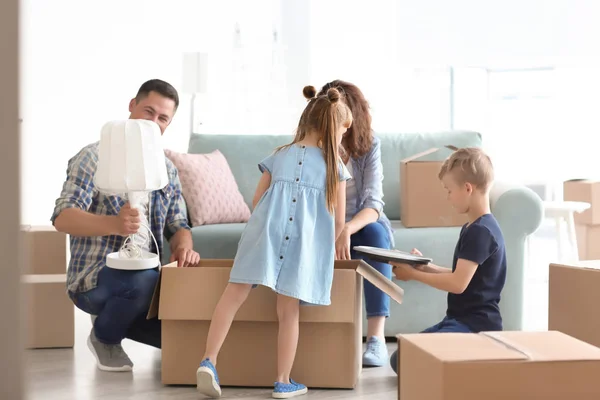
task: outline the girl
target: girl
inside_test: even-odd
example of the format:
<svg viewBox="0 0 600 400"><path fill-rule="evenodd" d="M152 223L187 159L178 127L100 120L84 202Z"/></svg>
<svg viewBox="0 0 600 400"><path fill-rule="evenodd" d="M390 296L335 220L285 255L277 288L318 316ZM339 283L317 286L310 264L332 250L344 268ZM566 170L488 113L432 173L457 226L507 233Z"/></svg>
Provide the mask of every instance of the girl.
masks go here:
<svg viewBox="0 0 600 400"><path fill-rule="evenodd" d="M277 293L277 312L279 321L278 344L278 374L274 387L273 398L290 398L307 392L306 386L293 381L290 376L298 341L300 304L329 305L335 254L335 241L344 227L346 182L350 177L338 154L342 136L352 123L352 115L337 88L331 88L323 95L316 97L315 87L308 86L302 91L309 102L302 114L293 142L278 149L258 165L262 174L253 201L254 211L241 238L228 285L215 309L207 338L206 351L197 373L197 387L200 392L211 397L220 397L221 390L216 369L218 355L236 313L247 297L253 285L265 285Z"/></svg>

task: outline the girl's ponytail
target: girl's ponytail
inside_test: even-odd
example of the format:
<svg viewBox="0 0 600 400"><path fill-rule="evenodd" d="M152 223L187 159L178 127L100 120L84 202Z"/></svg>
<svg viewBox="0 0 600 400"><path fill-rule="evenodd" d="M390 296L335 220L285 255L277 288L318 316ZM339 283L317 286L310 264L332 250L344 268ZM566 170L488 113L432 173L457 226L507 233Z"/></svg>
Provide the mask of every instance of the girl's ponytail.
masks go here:
<svg viewBox="0 0 600 400"><path fill-rule="evenodd" d="M323 140L322 147L326 164L327 171L326 178L326 201L328 210L333 213L335 208L337 197L337 190L339 179L339 155L336 135L341 125L339 119L339 106L347 107L343 104L340 104L341 94L336 88L330 88L327 92L327 97L330 103L323 116L321 127L321 131L323 134Z"/></svg>

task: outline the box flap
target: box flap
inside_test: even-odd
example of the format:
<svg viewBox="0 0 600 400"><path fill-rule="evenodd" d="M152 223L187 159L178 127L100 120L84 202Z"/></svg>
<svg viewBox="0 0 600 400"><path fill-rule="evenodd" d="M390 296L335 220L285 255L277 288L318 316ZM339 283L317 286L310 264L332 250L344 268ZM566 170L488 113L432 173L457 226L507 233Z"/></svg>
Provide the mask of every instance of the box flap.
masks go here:
<svg viewBox="0 0 600 400"><path fill-rule="evenodd" d="M401 160L401 163L407 163L418 160L420 158L424 157L428 155L436 152L440 150L440 148L431 148L427 150L416 154ZM445 145L444 147L450 150L455 151L459 149L455 146L451 145Z"/></svg>
<svg viewBox="0 0 600 400"><path fill-rule="evenodd" d="M420 153L418 153L402 160L401 159L401 163L408 163L416 160L425 156L433 153L438 151L440 149L438 148L432 148L427 150Z"/></svg>
<svg viewBox="0 0 600 400"><path fill-rule="evenodd" d="M569 183L586 184L593 184L597 182L599 182L598 181L585 178L575 178L573 179L569 179L565 181L565 183Z"/></svg>
<svg viewBox="0 0 600 400"><path fill-rule="evenodd" d="M155 286L148 313L146 318L149 319L158 318L160 295L160 290L162 279L162 270L165 268L177 268L177 262L172 262L172 263L162 266L159 275L159 277Z"/></svg>
<svg viewBox="0 0 600 400"><path fill-rule="evenodd" d="M504 332L488 332L481 334L503 343L510 347L524 350L527 354L530 360L539 362L550 361L595 361L600 360L600 349L592 345L558 331L529 332L511 331Z"/></svg>
<svg viewBox="0 0 600 400"><path fill-rule="evenodd" d="M581 269L594 270L600 270L600 260L587 260L583 261L579 261L575 262L571 265L563 264L551 263L550 266L552 267L556 267L583 270Z"/></svg>
<svg viewBox="0 0 600 400"><path fill-rule="evenodd" d="M356 264L356 272L375 286L387 294L398 303L401 304L403 300L404 290L398 286L378 271L364 261L361 260L360 262Z"/></svg>
<svg viewBox="0 0 600 400"><path fill-rule="evenodd" d="M501 331L499 332L483 332L478 334L462 333L438 333L399 335L399 340L407 340L413 343L421 349L443 362L483 362L506 361L525 361L542 362L565 361L585 361L600 360L600 348L596 347L557 331L532 332L522 331Z"/></svg>
<svg viewBox="0 0 600 400"><path fill-rule="evenodd" d="M410 341L418 347L443 362L474 362L495 361L514 360L512 361L528 360L528 356L522 352L508 346L498 341L481 334L459 333L428 333L424 334L419 334L399 335L399 339Z"/></svg>
<svg viewBox="0 0 600 400"><path fill-rule="evenodd" d="M22 231L29 232L58 232L55 228L54 226L48 225L34 225L24 224L20 226L20 230Z"/></svg>

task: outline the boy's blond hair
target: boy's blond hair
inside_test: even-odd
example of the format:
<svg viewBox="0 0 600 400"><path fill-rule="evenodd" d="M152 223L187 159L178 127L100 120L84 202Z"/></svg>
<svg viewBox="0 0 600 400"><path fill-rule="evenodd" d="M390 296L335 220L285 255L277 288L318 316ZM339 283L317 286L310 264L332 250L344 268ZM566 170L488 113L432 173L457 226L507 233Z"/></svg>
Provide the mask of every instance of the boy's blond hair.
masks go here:
<svg viewBox="0 0 600 400"><path fill-rule="evenodd" d="M483 191L487 192L491 185L494 179L494 169L490 157L480 148L471 147L467 148L461 148L457 150L449 157L445 160L441 168L438 176L440 181L447 173L454 172L456 178L463 183L470 183Z"/></svg>

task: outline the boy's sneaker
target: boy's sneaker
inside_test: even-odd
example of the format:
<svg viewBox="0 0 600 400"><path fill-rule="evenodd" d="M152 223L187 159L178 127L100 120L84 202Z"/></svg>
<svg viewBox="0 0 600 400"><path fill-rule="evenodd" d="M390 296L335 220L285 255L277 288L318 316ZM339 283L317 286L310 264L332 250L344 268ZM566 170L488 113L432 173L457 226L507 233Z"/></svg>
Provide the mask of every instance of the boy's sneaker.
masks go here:
<svg viewBox="0 0 600 400"><path fill-rule="evenodd" d="M385 341L383 341L377 337L370 337L367 342L367 346L366 350L363 355L363 366L370 367L380 367L386 364L389 360L388 355L388 350Z"/></svg>
<svg viewBox="0 0 600 400"><path fill-rule="evenodd" d="M131 371L134 365L125 352L120 344L111 345L102 343L96 338L93 327L87 341L88 347L97 360L97 366L100 370L112 372L120 372Z"/></svg>
<svg viewBox="0 0 600 400"><path fill-rule="evenodd" d="M216 369L212 363L209 359L206 359L201 362L199 367L197 370L197 390L201 393L212 398L216 398L221 397L222 392L221 391L218 375Z"/></svg>
<svg viewBox="0 0 600 400"><path fill-rule="evenodd" d="M275 382L272 397L276 399L286 399L305 394L307 393L307 387L290 379L290 383L288 384L283 383L279 382Z"/></svg>

